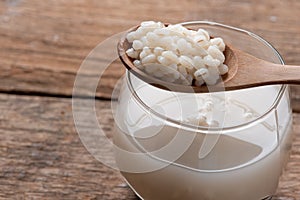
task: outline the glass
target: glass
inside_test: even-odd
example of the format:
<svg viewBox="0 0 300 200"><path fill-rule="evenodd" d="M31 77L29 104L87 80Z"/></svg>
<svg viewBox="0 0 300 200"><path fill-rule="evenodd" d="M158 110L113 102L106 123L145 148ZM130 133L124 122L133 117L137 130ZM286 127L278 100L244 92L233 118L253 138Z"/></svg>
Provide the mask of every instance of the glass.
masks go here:
<svg viewBox="0 0 300 200"><path fill-rule="evenodd" d="M235 91L201 94L172 92L160 89L150 85L127 70L121 89L115 116L115 130L114 138L116 162L122 174L130 186L140 198L153 200L166 199L242 200L269 199L275 193L281 173L287 161L291 144L292 126L292 114L290 106L289 89L287 85L276 85L259 87ZM220 36L228 43L257 57L276 63L283 64L283 60L275 49L268 43L257 35L244 30L212 22L199 21L183 23L187 27L193 29L205 28L212 36Z"/></svg>

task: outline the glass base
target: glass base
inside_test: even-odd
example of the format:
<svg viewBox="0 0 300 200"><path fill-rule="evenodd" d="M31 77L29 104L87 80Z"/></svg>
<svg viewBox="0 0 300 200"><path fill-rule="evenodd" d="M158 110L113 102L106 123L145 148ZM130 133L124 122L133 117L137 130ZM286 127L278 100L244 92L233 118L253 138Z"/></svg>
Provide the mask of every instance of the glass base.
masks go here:
<svg viewBox="0 0 300 200"><path fill-rule="evenodd" d="M143 198L141 198L134 190L135 196L136 194L137 199L143 200ZM271 200L272 198L272 196L264 198L261 200Z"/></svg>
<svg viewBox="0 0 300 200"><path fill-rule="evenodd" d="M132 190L135 194L137 198L137 199L144 200L136 191L128 182L125 178L124 179L127 184ZM266 197L260 200L271 200L272 198L272 196L267 196L269 197Z"/></svg>

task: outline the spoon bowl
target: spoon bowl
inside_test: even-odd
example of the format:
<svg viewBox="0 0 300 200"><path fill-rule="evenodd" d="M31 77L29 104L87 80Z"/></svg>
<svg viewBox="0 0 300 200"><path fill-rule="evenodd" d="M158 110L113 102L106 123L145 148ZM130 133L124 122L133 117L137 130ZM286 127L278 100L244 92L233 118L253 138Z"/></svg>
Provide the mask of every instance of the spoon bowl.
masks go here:
<svg viewBox="0 0 300 200"><path fill-rule="evenodd" d="M224 53L225 57L225 63L229 69L228 73L220 77L220 79L218 83L214 85L209 85L197 86L193 85L189 86L164 81L150 75L138 68L133 63L134 60L127 55L125 51L132 47L124 34L118 44L118 53L121 60L128 70L143 80L152 85L159 88L179 92L188 92L186 93L194 92L198 93L205 92L212 92L234 90L266 85L277 84L300 84L300 66L284 65L272 63L255 57L234 47L227 43ZM127 31L127 33L137 30L136 29L140 26L136 26Z"/></svg>

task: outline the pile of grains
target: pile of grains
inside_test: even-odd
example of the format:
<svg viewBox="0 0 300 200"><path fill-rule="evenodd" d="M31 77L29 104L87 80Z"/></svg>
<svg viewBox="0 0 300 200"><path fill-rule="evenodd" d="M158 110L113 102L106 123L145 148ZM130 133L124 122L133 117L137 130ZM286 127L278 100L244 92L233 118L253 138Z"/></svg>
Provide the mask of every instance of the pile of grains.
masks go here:
<svg viewBox="0 0 300 200"><path fill-rule="evenodd" d="M190 30L179 24L166 26L160 22L146 21L148 22L142 22L138 29L135 31L128 33L126 37L128 42L132 44L132 48L128 49L125 54L134 59L133 64L138 68L144 71L148 74L164 81L186 85L193 85L200 86L205 83L208 85L213 85L217 83L220 77L228 72L228 67L224 64L225 58L223 53L225 49L225 44L221 38L211 38L207 31L202 29L194 30Z"/></svg>

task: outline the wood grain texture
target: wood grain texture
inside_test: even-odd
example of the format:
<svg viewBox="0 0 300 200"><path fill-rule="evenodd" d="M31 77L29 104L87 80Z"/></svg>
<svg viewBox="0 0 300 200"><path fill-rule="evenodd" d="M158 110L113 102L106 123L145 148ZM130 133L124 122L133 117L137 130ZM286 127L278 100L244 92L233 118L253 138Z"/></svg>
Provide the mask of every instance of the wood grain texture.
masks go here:
<svg viewBox="0 0 300 200"><path fill-rule="evenodd" d="M71 103L71 99L46 98L27 96L0 95L0 107L1 111L0 118L0 199L108 199L135 199L135 195L129 190L118 172L103 165L89 154L82 144L75 130L73 121ZM97 102L97 109L99 109L99 115L111 120L111 116L103 115L109 102ZM112 134L112 123L103 124L109 134Z"/></svg>
<svg viewBox="0 0 300 200"><path fill-rule="evenodd" d="M65 98L34 97L30 96L10 95L0 94L0 107L1 111L0 118L0 199L84 199L117 200L121 199L132 200L137 200L134 194L126 185L118 172L103 165L88 153L81 142L78 135L75 131L71 108L71 99ZM294 114L294 123L295 137L293 144L290 161L288 163L286 172L282 176L276 196L273 200L299 200L300 194L300 114ZM112 135L112 116L109 110L110 101L96 101L97 116L105 123L102 125L110 139Z"/></svg>
<svg viewBox="0 0 300 200"><path fill-rule="evenodd" d="M209 20L243 28L256 33L270 42L283 56L287 64L295 65L300 63L300 12L300 0L276 0L270 1L248 0L212 0L204 2L199 0L176 1L166 0L114 0L50 0L46 2L38 0L0 0L0 149L0 199L64 199L137 200L118 172L103 165L88 153L75 130L70 98L61 98L71 96L77 71L88 54L98 45L115 34L126 30L144 20L154 20L173 23L194 20ZM295 137L290 161L281 179L275 200L299 200L300 193L300 114L294 113L294 123ZM103 99L111 99L111 93L117 81L124 72L124 67L116 59L104 73L96 91L96 96L102 101L96 101L97 114L103 121L108 138L111 138L113 119L108 109L110 102ZM82 72L84 79L76 94L87 96L95 95L88 86L89 81L98 81L98 67L106 67L111 54L115 53L113 45L91 58L91 68ZM293 105L294 111L300 112L300 87L294 86L292 90Z"/></svg>
<svg viewBox="0 0 300 200"><path fill-rule="evenodd" d="M45 2L37 0L1 0L0 5L0 67L1 71L0 78L0 91L18 91L33 92L71 96L76 73L84 59L92 49L109 37L126 30L142 21L153 20L174 23L193 20L209 20L243 28L254 32L263 37L276 47L284 58L287 64L299 64L300 40L300 2L296 0L283 1L279 0L270 1L248 0L225 0L219 1L215 0L204 2L197 0L191 0L176 2L169 0L162 1L156 0L151 1L145 0L118 0L114 1L106 0L97 1L93 0L64 1L52 0ZM110 98L114 84L124 72L124 68L118 60L103 76L103 84L98 87L96 95L100 97ZM105 58L105 54L94 59L97 65L103 65ZM294 105L300 105L298 93L294 91ZM81 91L83 95L90 95L94 93L83 87ZM91 79L98 78L87 72Z"/></svg>
<svg viewBox="0 0 300 200"><path fill-rule="evenodd" d="M292 86L291 89L291 93L292 103L293 111L299 113L300 113L300 87L298 86Z"/></svg>

